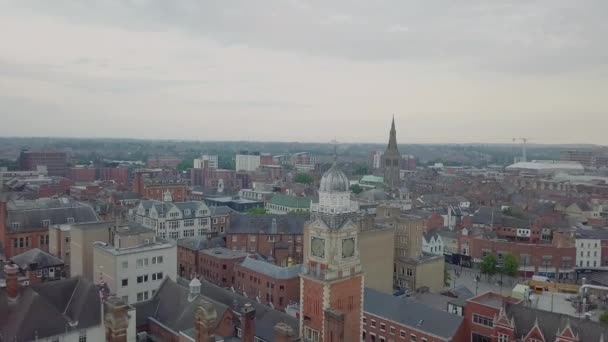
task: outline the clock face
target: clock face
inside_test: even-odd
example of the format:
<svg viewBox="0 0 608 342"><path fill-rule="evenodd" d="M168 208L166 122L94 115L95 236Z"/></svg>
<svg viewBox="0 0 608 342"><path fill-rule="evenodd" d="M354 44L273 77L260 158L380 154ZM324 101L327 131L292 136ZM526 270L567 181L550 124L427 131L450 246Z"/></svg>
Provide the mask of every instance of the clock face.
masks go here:
<svg viewBox="0 0 608 342"><path fill-rule="evenodd" d="M325 241L326 240L314 237L311 240L311 254L317 257L324 258L325 254Z"/></svg>
<svg viewBox="0 0 608 342"><path fill-rule="evenodd" d="M351 257L354 255L355 249L355 239L353 238L349 238L347 239L343 239L342 242L342 257L345 258Z"/></svg>

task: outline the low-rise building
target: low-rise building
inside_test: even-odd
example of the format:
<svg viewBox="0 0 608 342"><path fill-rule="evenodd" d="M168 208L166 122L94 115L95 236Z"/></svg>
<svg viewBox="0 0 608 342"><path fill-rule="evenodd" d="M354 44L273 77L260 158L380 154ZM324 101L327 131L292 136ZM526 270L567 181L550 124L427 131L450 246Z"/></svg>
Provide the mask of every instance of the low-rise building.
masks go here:
<svg viewBox="0 0 608 342"><path fill-rule="evenodd" d="M208 237L215 235L211 228L211 212L205 203L200 201L182 202L178 202L174 203L169 201L143 200L132 212L132 219L136 222L155 231L159 237L172 240L177 240L182 238L199 237Z"/></svg>
<svg viewBox="0 0 608 342"><path fill-rule="evenodd" d="M302 270L302 265L296 265L284 267L250 257L246 257L243 261L234 266L234 270L235 280L233 284L234 289L241 292L246 296L264 304L268 305L277 310L284 310L287 305L291 303L299 303L300 295L300 280L299 276Z"/></svg>
<svg viewBox="0 0 608 342"><path fill-rule="evenodd" d="M306 197L280 194L274 194L266 204L266 208L268 213L281 215L291 213L301 213L309 211L312 200Z"/></svg>
<svg viewBox="0 0 608 342"><path fill-rule="evenodd" d="M64 225L56 232L57 236L56 242L58 247L56 256L64 255L66 263L67 270L71 276L78 276L92 282L97 280L93 265L93 250L94 243L98 242L112 244L112 232L116 224L116 222L100 221L94 222L87 222ZM50 236L55 236L52 232Z"/></svg>
<svg viewBox="0 0 608 342"><path fill-rule="evenodd" d="M255 152L241 151L235 156L236 171L246 171L251 172L256 170L260 166L261 160L259 152Z"/></svg>
<svg viewBox="0 0 608 342"><path fill-rule="evenodd" d="M111 293L129 303L135 303L150 299L162 283L162 280L166 277L177 280L177 250L176 245L156 236L154 231L136 224L130 224L114 228L112 244L98 242L94 243L93 258L93 272L106 283Z"/></svg>
<svg viewBox="0 0 608 342"><path fill-rule="evenodd" d="M22 273L30 273L29 278L30 284L40 282L58 280L65 277L64 266L64 261L48 253L37 248L36 248L12 257L11 261L18 266Z"/></svg>
<svg viewBox="0 0 608 342"><path fill-rule="evenodd" d="M424 233L422 239L422 251L429 254L438 255L444 255L444 251L445 249L444 245L443 240L439 234L435 232Z"/></svg>
<svg viewBox="0 0 608 342"><path fill-rule="evenodd" d="M303 230L304 224L308 219L308 215L264 215L254 216L250 215L236 214L231 217L230 229L226 233L226 245L228 249L237 250L253 254L257 253L266 258L272 257L277 265L286 266L292 264L298 264L302 263L303 257Z"/></svg>
<svg viewBox="0 0 608 342"><path fill-rule="evenodd" d="M182 239L177 241L178 265L178 275L183 278L192 279L198 276L200 255L201 251L206 249L218 247L225 247L225 242L223 237L216 237L209 239L205 237L195 237Z"/></svg>
<svg viewBox="0 0 608 342"><path fill-rule="evenodd" d="M49 228L54 225L68 224L82 222L98 221L99 219L93 208L87 205L65 198L54 199L24 200L4 202L0 200L0 242L4 248L5 258L9 259L13 256L27 251L34 248L39 248L45 251L49 252Z"/></svg>
<svg viewBox="0 0 608 342"><path fill-rule="evenodd" d="M422 342L437 341L467 341L466 328L462 317L445 312L407 298L399 298L370 289L366 288L364 292L364 304L362 341L368 342L391 341L418 341Z"/></svg>
<svg viewBox="0 0 608 342"><path fill-rule="evenodd" d="M242 261L247 257L248 253L242 251L229 249L222 247L217 247L200 251L199 256L197 273L206 280L223 287L229 287L233 285L235 281L234 269L236 264L240 263Z"/></svg>

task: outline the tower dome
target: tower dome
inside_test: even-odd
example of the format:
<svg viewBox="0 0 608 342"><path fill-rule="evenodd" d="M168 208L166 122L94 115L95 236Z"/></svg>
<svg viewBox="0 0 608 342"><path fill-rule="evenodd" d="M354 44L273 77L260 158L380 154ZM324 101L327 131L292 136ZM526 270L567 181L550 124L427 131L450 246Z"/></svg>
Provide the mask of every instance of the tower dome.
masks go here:
<svg viewBox="0 0 608 342"><path fill-rule="evenodd" d="M350 188L348 179L346 175L340 170L335 161L330 169L325 172L321 179L319 191L326 192L348 192Z"/></svg>

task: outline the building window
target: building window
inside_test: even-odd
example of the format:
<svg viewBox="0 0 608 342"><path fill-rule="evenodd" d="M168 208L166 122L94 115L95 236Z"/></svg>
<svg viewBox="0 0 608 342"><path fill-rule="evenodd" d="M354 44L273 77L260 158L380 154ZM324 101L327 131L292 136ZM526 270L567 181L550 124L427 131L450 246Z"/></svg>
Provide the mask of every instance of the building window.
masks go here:
<svg viewBox="0 0 608 342"><path fill-rule="evenodd" d="M179 232L177 231L171 231L169 235L170 239L175 240L179 239Z"/></svg>
<svg viewBox="0 0 608 342"><path fill-rule="evenodd" d="M400 330L400 336L401 338L405 338L406 336L406 332L402 330Z"/></svg>
<svg viewBox="0 0 608 342"><path fill-rule="evenodd" d="M81 332L80 330L79 337L78 341L81 342L87 342L87 334L86 330L82 330Z"/></svg>
<svg viewBox="0 0 608 342"><path fill-rule="evenodd" d="M473 314L473 321L474 323L490 327L493 327L493 320L489 318L477 314Z"/></svg>
<svg viewBox="0 0 608 342"><path fill-rule="evenodd" d="M379 339L380 342L386 342L385 338L382 336L380 336Z"/></svg>
<svg viewBox="0 0 608 342"><path fill-rule="evenodd" d="M395 335L396 331L395 327L393 326L392 325L389 329L389 331L391 335Z"/></svg>
<svg viewBox="0 0 608 342"><path fill-rule="evenodd" d="M46 219L42 221L42 226L45 227L49 227L51 222L50 220Z"/></svg>
<svg viewBox="0 0 608 342"><path fill-rule="evenodd" d="M380 330L384 332L385 330L386 332L386 325L383 323L381 323L380 326Z"/></svg>
<svg viewBox="0 0 608 342"><path fill-rule="evenodd" d="M363 317L363 321L362 321L365 326L367 321L366 317Z"/></svg>
<svg viewBox="0 0 608 342"><path fill-rule="evenodd" d="M67 223L70 224L74 223L75 221L73 217L68 217L67 219Z"/></svg>
<svg viewBox="0 0 608 342"><path fill-rule="evenodd" d="M184 227L189 227L194 226L194 220L190 219L189 220L185 220L184 223Z"/></svg>
<svg viewBox="0 0 608 342"><path fill-rule="evenodd" d="M412 275L413 277L413 269L409 268L407 268L406 271L406 275L411 277Z"/></svg>
<svg viewBox="0 0 608 342"><path fill-rule="evenodd" d="M498 338L498 342L509 342L509 338L508 335L503 334L499 334Z"/></svg>
<svg viewBox="0 0 608 342"><path fill-rule="evenodd" d="M371 321L371 326L374 327L376 327L376 321L374 320Z"/></svg>
<svg viewBox="0 0 608 342"><path fill-rule="evenodd" d="M412 334L410 336L410 342L416 342L417 340L417 339L416 335Z"/></svg>
<svg viewBox="0 0 608 342"><path fill-rule="evenodd" d="M158 280L162 280L163 278L163 273L161 272L157 272L159 273L153 273L152 276L152 280L154 281Z"/></svg>
<svg viewBox="0 0 608 342"><path fill-rule="evenodd" d="M128 279L122 279L121 284L123 287L128 286Z"/></svg>
<svg viewBox="0 0 608 342"><path fill-rule="evenodd" d="M177 221L170 221L169 224L169 228L172 229L178 229L179 227L179 223L181 222Z"/></svg>

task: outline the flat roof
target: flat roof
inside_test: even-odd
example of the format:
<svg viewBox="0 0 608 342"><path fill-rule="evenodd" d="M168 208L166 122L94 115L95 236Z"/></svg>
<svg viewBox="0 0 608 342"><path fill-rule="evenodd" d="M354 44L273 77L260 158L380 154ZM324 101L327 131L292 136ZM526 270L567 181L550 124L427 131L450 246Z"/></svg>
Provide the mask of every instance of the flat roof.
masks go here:
<svg viewBox="0 0 608 342"><path fill-rule="evenodd" d="M249 254L239 250L232 250L227 248L221 247L214 247L216 248L206 249L202 250L201 253L220 259L230 259L245 258Z"/></svg>

